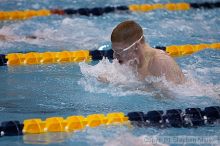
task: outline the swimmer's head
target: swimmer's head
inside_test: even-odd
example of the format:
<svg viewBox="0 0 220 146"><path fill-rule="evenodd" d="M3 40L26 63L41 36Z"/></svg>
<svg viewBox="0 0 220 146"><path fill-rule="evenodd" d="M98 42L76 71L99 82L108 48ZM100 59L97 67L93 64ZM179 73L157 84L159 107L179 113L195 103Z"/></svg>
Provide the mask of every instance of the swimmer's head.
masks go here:
<svg viewBox="0 0 220 146"><path fill-rule="evenodd" d="M133 64L136 62L137 65L138 61L138 55L139 50L141 47L141 45L145 44L144 36L143 35L143 31L140 25L133 21L124 21L115 27L113 31L111 36L112 48L114 52L114 58L119 59L117 60L121 63L125 63L132 60Z"/></svg>

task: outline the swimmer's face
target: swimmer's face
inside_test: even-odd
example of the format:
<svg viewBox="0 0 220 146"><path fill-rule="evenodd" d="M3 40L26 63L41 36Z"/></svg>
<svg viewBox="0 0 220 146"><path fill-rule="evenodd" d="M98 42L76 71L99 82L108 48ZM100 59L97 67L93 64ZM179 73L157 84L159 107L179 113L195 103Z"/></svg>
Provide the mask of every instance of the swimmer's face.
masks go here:
<svg viewBox="0 0 220 146"><path fill-rule="evenodd" d="M141 44L141 40L145 39L144 38L143 34L140 38L131 44L129 45L126 44L128 43L117 43L119 42L112 43L112 48L114 52L113 56L119 61L119 63L123 64L127 64L133 66L138 65L139 61L140 51L139 51L141 47L142 43Z"/></svg>
<svg viewBox="0 0 220 146"><path fill-rule="evenodd" d="M126 50L122 47L124 45L116 45L113 47L114 55L113 53L114 58L116 58L119 62L121 64L126 64L130 66L134 66L138 64L139 60L138 62L138 48L135 44L135 46L131 46L133 47Z"/></svg>

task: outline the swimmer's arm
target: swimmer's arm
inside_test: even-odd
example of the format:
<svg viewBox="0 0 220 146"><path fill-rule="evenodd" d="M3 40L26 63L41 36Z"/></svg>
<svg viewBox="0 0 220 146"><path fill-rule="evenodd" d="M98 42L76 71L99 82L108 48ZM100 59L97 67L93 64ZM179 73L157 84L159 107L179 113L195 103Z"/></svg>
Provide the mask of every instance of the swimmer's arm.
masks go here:
<svg viewBox="0 0 220 146"><path fill-rule="evenodd" d="M0 35L0 40L5 41L6 39L4 35Z"/></svg>
<svg viewBox="0 0 220 146"><path fill-rule="evenodd" d="M0 34L0 41L15 41L21 39L22 39L22 37L17 36L7 35ZM28 36L23 37L26 39L36 40L34 39L43 39L45 38L34 36L35 35L32 35Z"/></svg>
<svg viewBox="0 0 220 146"><path fill-rule="evenodd" d="M40 37L32 35L24 37L27 39L32 39L32 40L36 39L40 39L44 40L45 38Z"/></svg>

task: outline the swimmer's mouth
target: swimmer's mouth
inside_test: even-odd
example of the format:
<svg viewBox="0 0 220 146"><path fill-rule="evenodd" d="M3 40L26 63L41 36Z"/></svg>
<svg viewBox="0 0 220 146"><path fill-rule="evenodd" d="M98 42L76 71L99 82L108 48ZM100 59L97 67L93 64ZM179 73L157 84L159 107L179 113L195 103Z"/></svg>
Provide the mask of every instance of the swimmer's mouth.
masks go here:
<svg viewBox="0 0 220 146"><path fill-rule="evenodd" d="M118 60L119 64L123 64L126 63L122 60ZM131 65L133 60L132 61L128 61L128 64ZM134 61L135 61L135 60L134 59Z"/></svg>
<svg viewBox="0 0 220 146"><path fill-rule="evenodd" d="M122 64L123 64L123 61L122 60L118 60L119 63Z"/></svg>

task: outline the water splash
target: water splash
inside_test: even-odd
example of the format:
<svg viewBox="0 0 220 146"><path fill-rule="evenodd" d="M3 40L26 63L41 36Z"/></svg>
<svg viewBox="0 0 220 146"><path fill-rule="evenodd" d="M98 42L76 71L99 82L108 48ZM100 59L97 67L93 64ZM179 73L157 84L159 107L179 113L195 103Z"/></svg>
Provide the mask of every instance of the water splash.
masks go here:
<svg viewBox="0 0 220 146"><path fill-rule="evenodd" d="M35 31L33 35L40 36L43 38L47 38L47 39L41 41L46 45L58 45L61 47L69 48L82 49L86 49L97 48L99 44L99 42L103 42L107 40L108 36L107 33L93 22L85 19L79 18L66 18L61 21L57 29L52 29L49 26L43 29Z"/></svg>
<svg viewBox="0 0 220 146"><path fill-rule="evenodd" d="M122 146L126 145L130 146L139 144L138 146L146 145L145 137L150 136L148 133L146 136L146 134L139 136L137 136L132 133L131 132L131 128L126 127L128 126L112 125L108 125L110 126L102 126L94 128L86 128L85 130L78 132L75 133L70 140L76 142L81 142L86 141L85 143L89 144L90 145L95 145L114 146ZM166 146L160 143L156 143L161 146ZM146 146L151 146L154 144L150 144ZM158 136L156 135L154 134L154 136Z"/></svg>
<svg viewBox="0 0 220 146"><path fill-rule="evenodd" d="M132 133L131 132L129 128L124 126L114 125L116 126L102 126L94 129L90 128L85 129L83 132L84 133L76 133L71 139L71 141L87 141L85 142L90 144L88 145L95 145L114 146L134 146L132 145L139 146L156 146L154 145L161 146L165 146L165 144L159 143L160 142L154 143L146 142L146 137L150 136L150 134L146 134L139 136L137 136ZM156 134L155 136L155 134L152 136L157 137L158 135Z"/></svg>
<svg viewBox="0 0 220 146"><path fill-rule="evenodd" d="M86 91L97 93L105 93L117 96L122 96L136 94L147 94L144 92L138 89L144 86L141 82L137 80L135 73L129 67L125 65L120 65L117 60L113 60L111 63L108 59L103 58L105 59L102 60L97 64L93 66L85 63L79 63L80 69L84 77L77 83L81 85L85 88ZM105 83L108 82L108 84Z"/></svg>
<svg viewBox="0 0 220 146"><path fill-rule="evenodd" d="M94 93L105 93L110 94L116 96L122 96L139 94L140 95L157 95L163 92L162 96L175 97L179 97L181 98L186 97L190 97L194 96L199 97L207 96L209 97L220 98L219 93L220 95L220 85L215 85L211 83L205 83L193 77L191 70L184 70L187 80L186 84L180 85L176 85L172 83L167 81L164 76L160 77L148 77L144 80L147 82L139 82L134 72L129 67L124 65L120 65L116 59L111 62L107 59L102 59L99 63L95 65L91 65L84 63L79 64L83 77L78 83L79 84L84 87L85 90ZM163 84L158 88L154 88L156 87L151 85L156 83ZM100 82L100 76L102 80L110 82L108 83Z"/></svg>
<svg viewBox="0 0 220 146"><path fill-rule="evenodd" d="M33 45L36 45L40 47L47 47L48 49L53 48L53 52L55 48L62 49L74 50L81 49L85 49L85 50L97 48L102 44L106 43L106 41L109 41L109 37L111 30L111 28L104 27L100 25L93 20L89 20L84 18L65 18L62 20L55 20L48 24L46 23L30 21L31 20L27 21L16 24L10 24L7 26L3 26L0 30L0 34L3 34L7 36L12 36L13 38L11 42L9 41L8 43L13 45L14 42L20 42ZM36 39L25 38L25 36L36 36ZM8 45L4 44L0 44L1 46L8 47ZM36 26L33 28L29 26L31 26Z"/></svg>
<svg viewBox="0 0 220 146"><path fill-rule="evenodd" d="M168 145L160 143L161 142L148 142L146 141L146 137L148 137L147 135L143 135L138 137L133 135L129 133L125 133L123 134L122 134L115 138L110 140L103 145L106 146L125 146L123 145L130 146L135 146L133 145L138 146L168 146ZM156 137L158 136L153 136Z"/></svg>

